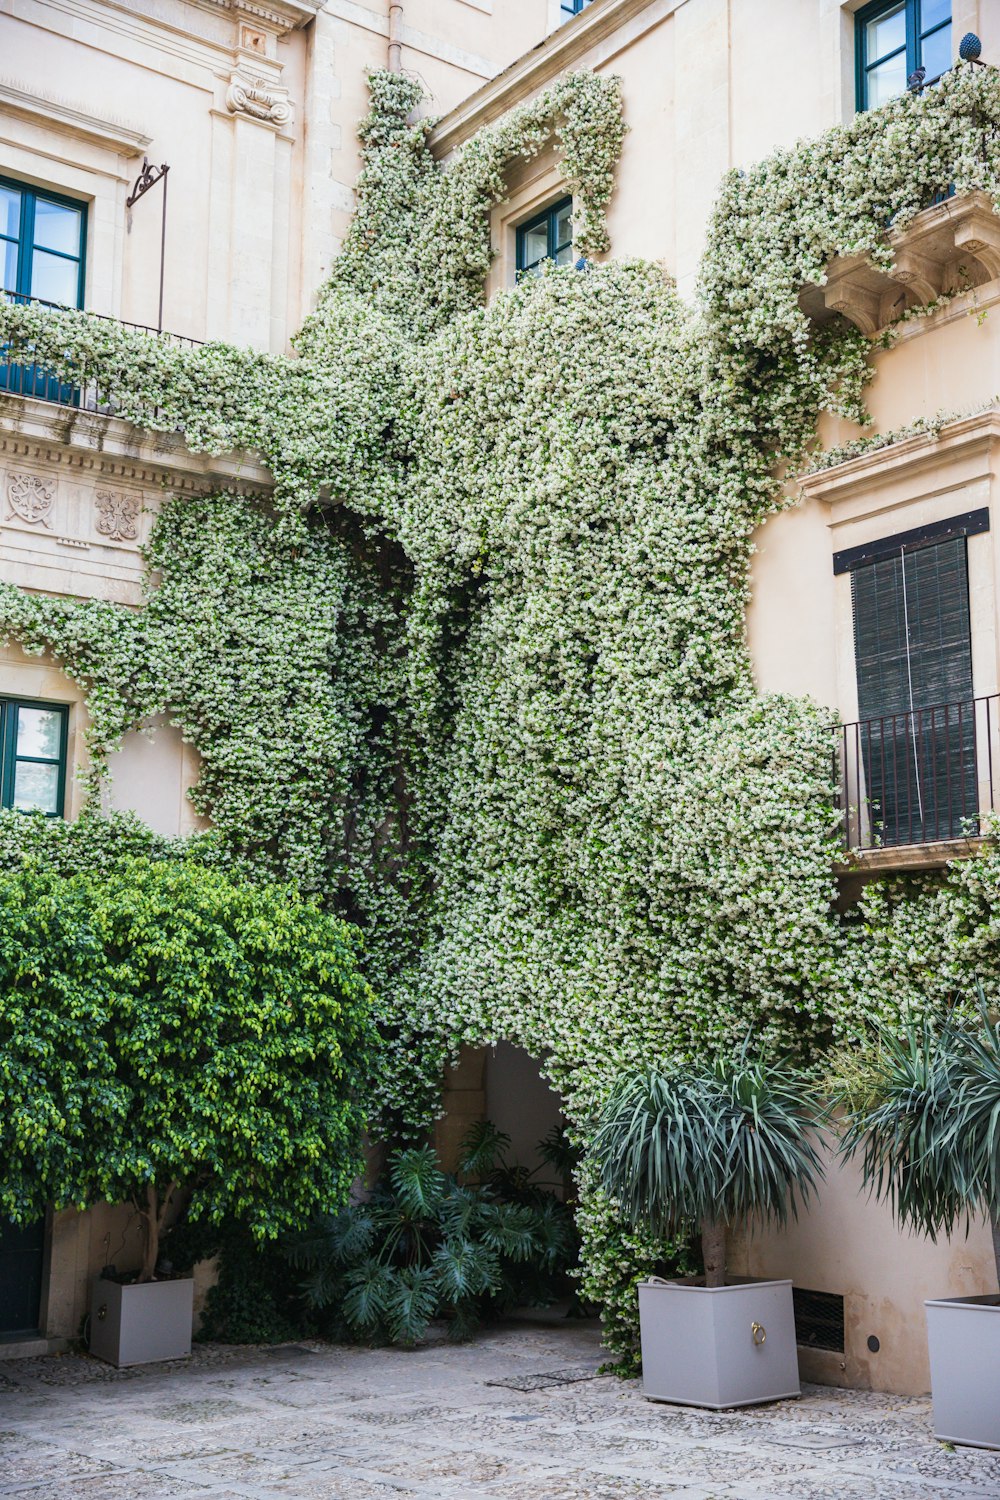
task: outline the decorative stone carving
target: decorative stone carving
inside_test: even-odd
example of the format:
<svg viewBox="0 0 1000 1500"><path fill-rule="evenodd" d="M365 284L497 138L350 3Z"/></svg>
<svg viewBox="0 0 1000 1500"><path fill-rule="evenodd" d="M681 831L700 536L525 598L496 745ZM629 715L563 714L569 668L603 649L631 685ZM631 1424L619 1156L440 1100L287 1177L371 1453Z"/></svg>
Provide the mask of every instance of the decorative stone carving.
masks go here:
<svg viewBox="0 0 1000 1500"><path fill-rule="evenodd" d="M267 87L265 80L257 78L251 82L240 78L234 78L228 88L226 95L226 107L232 113L245 115L280 126L288 124L291 118L291 107L288 98Z"/></svg>
<svg viewBox="0 0 1000 1500"><path fill-rule="evenodd" d="M9 509L7 519L17 518L31 525L41 524L51 529L51 515L55 499L55 481L32 474L12 474L9 479L7 493Z"/></svg>
<svg viewBox="0 0 1000 1500"><path fill-rule="evenodd" d="M110 540L120 542L137 540L140 502L136 496L98 489L95 493L96 531Z"/></svg>

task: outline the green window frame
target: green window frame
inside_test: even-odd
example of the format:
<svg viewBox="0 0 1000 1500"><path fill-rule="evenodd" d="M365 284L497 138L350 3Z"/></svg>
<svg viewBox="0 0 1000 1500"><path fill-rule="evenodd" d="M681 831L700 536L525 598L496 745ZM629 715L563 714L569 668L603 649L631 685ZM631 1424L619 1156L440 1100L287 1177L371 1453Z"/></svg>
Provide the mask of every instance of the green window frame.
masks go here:
<svg viewBox="0 0 1000 1500"><path fill-rule="evenodd" d="M68 705L39 700L4 697L0 699L0 804L4 808L25 811L39 811L52 818L64 816L66 785L69 711Z"/></svg>
<svg viewBox="0 0 1000 1500"><path fill-rule="evenodd" d="M909 77L920 67L926 67L928 82L946 71L953 63L951 48L952 0L875 0L856 13L855 20L856 97L858 112L864 111L904 92Z"/></svg>
<svg viewBox="0 0 1000 1500"><path fill-rule="evenodd" d="M83 308L85 285L87 226L87 203L38 188L0 175L0 291L24 300L33 299L79 308ZM46 292L57 288L67 295L47 297Z"/></svg>
<svg viewBox="0 0 1000 1500"><path fill-rule="evenodd" d="M564 15L573 16L582 12L586 6L593 2L590 0L561 0L561 10Z"/></svg>
<svg viewBox="0 0 1000 1500"><path fill-rule="evenodd" d="M572 196L566 196L553 203L517 228L516 253L516 270L518 276L540 274L543 264L550 260L560 265L572 264Z"/></svg>

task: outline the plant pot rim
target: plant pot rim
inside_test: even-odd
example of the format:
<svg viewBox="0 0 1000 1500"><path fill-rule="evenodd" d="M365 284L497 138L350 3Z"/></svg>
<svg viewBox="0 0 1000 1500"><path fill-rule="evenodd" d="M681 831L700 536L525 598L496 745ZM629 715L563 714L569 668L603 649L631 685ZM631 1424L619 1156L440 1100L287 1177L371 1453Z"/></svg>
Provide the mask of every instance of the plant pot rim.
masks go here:
<svg viewBox="0 0 1000 1500"><path fill-rule="evenodd" d="M690 1280L671 1280L653 1277L639 1283L640 1288L650 1288L656 1290L673 1290L694 1293L722 1294L743 1291L749 1288L756 1288L772 1286L793 1286L791 1278L774 1278L732 1277L722 1287L707 1287Z"/></svg>
<svg viewBox="0 0 1000 1500"><path fill-rule="evenodd" d="M1000 1292L984 1294L969 1294L957 1297L925 1299L924 1306L954 1309L964 1309L976 1312L983 1312L1000 1314Z"/></svg>
<svg viewBox="0 0 1000 1500"><path fill-rule="evenodd" d="M129 1290L141 1287L173 1286L182 1283L195 1281L192 1274L161 1276L149 1281L142 1282L134 1280L130 1281L122 1281L98 1274L96 1280L103 1285L114 1286L124 1290Z"/></svg>

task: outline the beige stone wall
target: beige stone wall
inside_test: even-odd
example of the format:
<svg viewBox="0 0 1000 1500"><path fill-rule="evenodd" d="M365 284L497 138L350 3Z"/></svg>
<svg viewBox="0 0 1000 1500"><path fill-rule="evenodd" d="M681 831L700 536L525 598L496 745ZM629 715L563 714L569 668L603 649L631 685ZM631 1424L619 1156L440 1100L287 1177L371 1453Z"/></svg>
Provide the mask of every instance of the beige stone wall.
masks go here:
<svg viewBox="0 0 1000 1500"><path fill-rule="evenodd" d="M498 78L482 86L441 121L434 136L437 151L445 158L482 124L499 118L512 104L533 97L563 71L584 66L622 77L626 119L630 127L609 216L613 257L639 256L661 262L685 295L693 296L708 220L721 177L729 168L748 165L772 150L851 118L854 113L854 12L860 5L831 0L770 0L765 10L758 0L598 0ZM1000 31L984 0L954 0L953 35L976 28L987 46L1000 47ZM517 218L502 207L494 216L494 244L507 267L493 285L508 284L514 279L509 238Z"/></svg>
<svg viewBox="0 0 1000 1500"><path fill-rule="evenodd" d="M845 1353L799 1349L803 1377L831 1384L912 1394L930 1390L926 1336L925 1299L986 1293L998 1288L989 1227L981 1219L973 1222L967 1239L962 1225L951 1239L936 1242L898 1230L887 1208L874 1203L865 1195L857 1167L840 1165L825 1152L827 1174L817 1203L782 1230L758 1230L733 1245L732 1268L740 1274L791 1278L797 1287L844 1296ZM877 1352L868 1347L872 1336L879 1341Z"/></svg>
<svg viewBox="0 0 1000 1500"><path fill-rule="evenodd" d="M157 324L163 187L155 187L129 211L124 204L146 154L156 164L169 163L163 324L188 337L283 351L311 305L349 222L359 161L355 127L367 108L365 70L388 62L388 0L134 0L6 0L0 7L0 174L79 199L88 205L86 305L93 310L142 324ZM443 112L544 35L553 15L552 0L406 0L401 64L423 81L433 113Z"/></svg>

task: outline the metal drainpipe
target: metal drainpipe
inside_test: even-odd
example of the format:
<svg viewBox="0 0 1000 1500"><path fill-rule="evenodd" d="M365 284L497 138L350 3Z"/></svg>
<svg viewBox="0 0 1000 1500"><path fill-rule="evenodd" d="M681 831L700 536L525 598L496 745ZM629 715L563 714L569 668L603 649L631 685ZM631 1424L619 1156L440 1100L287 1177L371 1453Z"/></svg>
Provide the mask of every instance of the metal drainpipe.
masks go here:
<svg viewBox="0 0 1000 1500"><path fill-rule="evenodd" d="M403 6L400 0L390 0L388 14L388 70L392 72L401 72L402 25Z"/></svg>

